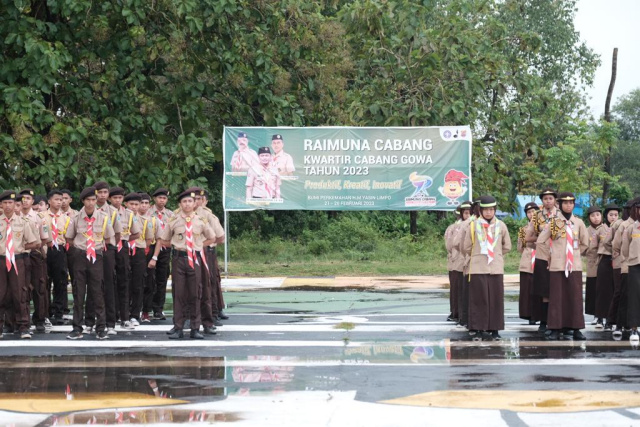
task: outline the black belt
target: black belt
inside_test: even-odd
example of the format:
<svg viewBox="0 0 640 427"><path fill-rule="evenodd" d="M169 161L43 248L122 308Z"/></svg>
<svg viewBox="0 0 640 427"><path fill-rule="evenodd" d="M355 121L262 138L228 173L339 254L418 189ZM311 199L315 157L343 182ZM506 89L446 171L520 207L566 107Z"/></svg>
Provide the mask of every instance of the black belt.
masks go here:
<svg viewBox="0 0 640 427"><path fill-rule="evenodd" d="M30 255L27 253L23 253L19 254L16 254L15 257L16 260L21 259L27 258ZM0 259L2 260L6 260L6 256L4 255L0 255Z"/></svg>
<svg viewBox="0 0 640 427"><path fill-rule="evenodd" d="M115 245L111 244L107 244L107 249L109 250L114 249L112 250L117 250L117 247Z"/></svg>
<svg viewBox="0 0 640 427"><path fill-rule="evenodd" d="M612 258L612 255L604 254L601 256L604 258Z"/></svg>
<svg viewBox="0 0 640 427"><path fill-rule="evenodd" d="M175 250L175 249L171 251L172 256L183 257L188 257L188 253L187 251L183 251ZM200 251L195 251L196 256L200 256Z"/></svg>
<svg viewBox="0 0 640 427"><path fill-rule="evenodd" d="M216 247L206 247L205 250L207 252L214 253L215 255L216 251Z"/></svg>

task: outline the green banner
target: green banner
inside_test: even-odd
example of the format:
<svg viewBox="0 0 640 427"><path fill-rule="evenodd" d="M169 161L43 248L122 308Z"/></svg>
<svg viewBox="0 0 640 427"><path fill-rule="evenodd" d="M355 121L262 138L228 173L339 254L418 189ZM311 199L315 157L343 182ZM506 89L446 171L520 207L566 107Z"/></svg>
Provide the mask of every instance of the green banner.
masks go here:
<svg viewBox="0 0 640 427"><path fill-rule="evenodd" d="M225 127L223 139L224 163L224 208L228 211L264 209L275 210L452 210L463 201L471 198L471 132L468 126L370 128L364 127L307 127L303 128L281 127Z"/></svg>

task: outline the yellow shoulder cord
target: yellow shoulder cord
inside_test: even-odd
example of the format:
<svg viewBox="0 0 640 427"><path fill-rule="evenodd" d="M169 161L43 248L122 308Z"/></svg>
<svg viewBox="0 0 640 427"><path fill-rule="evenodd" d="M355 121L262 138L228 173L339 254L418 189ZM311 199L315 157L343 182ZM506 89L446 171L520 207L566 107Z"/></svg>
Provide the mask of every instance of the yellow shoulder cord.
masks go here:
<svg viewBox="0 0 640 427"><path fill-rule="evenodd" d="M130 216L128 223L128 230L127 228L129 235L133 234L131 232L131 228L133 220L133 213L131 213Z"/></svg>
<svg viewBox="0 0 640 427"><path fill-rule="evenodd" d="M143 229L140 237L141 241L145 241L147 225L148 225L148 220L146 219L144 220Z"/></svg>
<svg viewBox="0 0 640 427"><path fill-rule="evenodd" d="M114 210L113 215L112 213L111 219L112 225L115 224L115 219L118 212L116 211L118 210Z"/></svg>
<svg viewBox="0 0 640 427"><path fill-rule="evenodd" d="M70 222L70 218L71 217L67 216L65 224L63 231L63 235L66 235L67 230Z"/></svg>

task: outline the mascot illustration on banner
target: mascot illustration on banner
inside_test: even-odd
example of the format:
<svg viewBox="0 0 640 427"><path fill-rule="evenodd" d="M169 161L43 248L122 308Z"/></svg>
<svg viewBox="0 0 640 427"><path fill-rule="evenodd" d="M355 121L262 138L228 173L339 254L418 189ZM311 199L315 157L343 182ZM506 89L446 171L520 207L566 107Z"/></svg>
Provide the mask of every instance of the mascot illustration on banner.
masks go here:
<svg viewBox="0 0 640 427"><path fill-rule="evenodd" d="M446 204L449 206L457 206L461 203L457 200L464 195L468 189L466 180L470 178L463 173L454 169L450 169L446 174L444 180L444 186L438 188L439 192L445 197L449 199Z"/></svg>

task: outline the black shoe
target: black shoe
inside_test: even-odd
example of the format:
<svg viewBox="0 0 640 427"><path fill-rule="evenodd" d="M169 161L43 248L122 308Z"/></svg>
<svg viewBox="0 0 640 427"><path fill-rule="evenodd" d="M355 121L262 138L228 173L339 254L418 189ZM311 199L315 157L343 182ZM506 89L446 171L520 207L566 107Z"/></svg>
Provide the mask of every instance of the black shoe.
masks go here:
<svg viewBox="0 0 640 427"><path fill-rule="evenodd" d="M494 341L498 341L502 340L502 338L499 334L498 331L493 331L491 334L491 336Z"/></svg>
<svg viewBox="0 0 640 427"><path fill-rule="evenodd" d="M3 334L13 334L14 332L14 328L9 326L4 326L3 329Z"/></svg>
<svg viewBox="0 0 640 427"><path fill-rule="evenodd" d="M446 321L454 321L455 319L454 320L453 315L454 314L450 313L447 318Z"/></svg>
<svg viewBox="0 0 640 427"><path fill-rule="evenodd" d="M229 319L229 315L228 317L223 311L220 311L218 314L218 318L224 320L225 320Z"/></svg>
<svg viewBox="0 0 640 427"><path fill-rule="evenodd" d="M607 331L611 332L613 329L613 325L610 323L606 323L604 329L606 331Z"/></svg>
<svg viewBox="0 0 640 427"><path fill-rule="evenodd" d="M482 341L491 341L493 340L492 336L489 332L485 331L482 331L481 334Z"/></svg>
<svg viewBox="0 0 640 427"><path fill-rule="evenodd" d="M204 335L197 330L191 330L190 334L190 338L195 339L204 339Z"/></svg>
<svg viewBox="0 0 640 427"><path fill-rule="evenodd" d="M153 317L156 320L166 320L166 317L164 313L162 312L154 312Z"/></svg>
<svg viewBox="0 0 640 427"><path fill-rule="evenodd" d="M46 330L45 326L43 325L45 324L37 324L36 327L36 331L39 332L45 332Z"/></svg>
<svg viewBox="0 0 640 427"><path fill-rule="evenodd" d="M219 326L223 326L222 322L219 319L215 318L214 318L213 322L214 326L218 327Z"/></svg>
<svg viewBox="0 0 640 427"><path fill-rule="evenodd" d="M181 329L175 329L175 331L167 338L172 339L181 339L184 337L183 330Z"/></svg>
<svg viewBox="0 0 640 427"><path fill-rule="evenodd" d="M537 323L537 321L533 320L529 320L528 323L530 325L536 325Z"/></svg>
<svg viewBox="0 0 640 427"><path fill-rule="evenodd" d="M171 335L175 333L175 332L179 330L174 326L170 330L166 332L167 335Z"/></svg>
<svg viewBox="0 0 640 427"><path fill-rule="evenodd" d="M586 340L586 338L582 333L580 330L574 330L573 335L573 339L582 341Z"/></svg>
<svg viewBox="0 0 640 427"><path fill-rule="evenodd" d="M55 317L54 320L54 325L58 325L59 326L64 325L64 319L61 317Z"/></svg>
<svg viewBox="0 0 640 427"><path fill-rule="evenodd" d="M189 319L188 319L184 322L183 329L191 329L191 324Z"/></svg>
<svg viewBox="0 0 640 427"><path fill-rule="evenodd" d="M205 335L216 335L216 331L215 327L204 327L204 331L203 331Z"/></svg>
<svg viewBox="0 0 640 427"><path fill-rule="evenodd" d="M554 341L559 339L560 337L560 331L558 330L551 330L551 332L547 335L545 335L545 339L547 340Z"/></svg>
<svg viewBox="0 0 640 427"><path fill-rule="evenodd" d="M108 339L108 336L107 331L104 330L97 333L96 338L99 340L103 340Z"/></svg>
<svg viewBox="0 0 640 427"><path fill-rule="evenodd" d="M538 329L538 333L541 334L545 334L547 330L547 326L546 323L542 323L542 321Z"/></svg>
<svg viewBox="0 0 640 427"><path fill-rule="evenodd" d="M66 338L72 340L82 339L83 337L82 331L75 330L71 332Z"/></svg>

